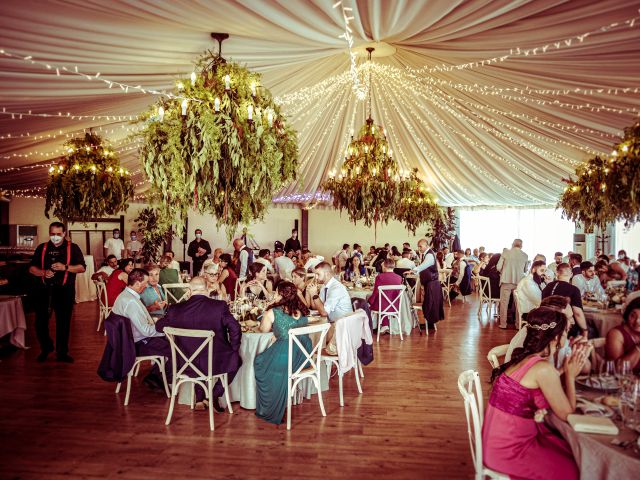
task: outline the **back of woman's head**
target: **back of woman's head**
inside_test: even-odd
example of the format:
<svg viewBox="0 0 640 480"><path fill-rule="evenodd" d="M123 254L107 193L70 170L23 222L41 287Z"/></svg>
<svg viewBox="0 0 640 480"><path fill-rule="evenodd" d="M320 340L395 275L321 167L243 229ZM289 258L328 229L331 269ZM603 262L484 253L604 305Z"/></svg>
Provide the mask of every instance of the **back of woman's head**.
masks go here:
<svg viewBox="0 0 640 480"><path fill-rule="evenodd" d="M570 298L565 296L557 295L551 295L541 300L540 307L545 307L554 308L560 310L564 310L568 306L570 302Z"/></svg>
<svg viewBox="0 0 640 480"><path fill-rule="evenodd" d="M301 267L296 267L292 272L292 277L305 278L306 278L306 273L305 269Z"/></svg>
<svg viewBox="0 0 640 480"><path fill-rule="evenodd" d="M252 280L256 279L257 275L266 267L263 263L257 262L255 262L249 266L248 271L247 280Z"/></svg>
<svg viewBox="0 0 640 480"><path fill-rule="evenodd" d="M231 255L227 253L224 253L219 256L219 260L222 262L224 262L228 265L230 265L232 260Z"/></svg>
<svg viewBox="0 0 640 480"><path fill-rule="evenodd" d="M133 265L133 259L131 258L124 258L119 261L119 266L117 267L121 270L125 270L125 269L129 264Z"/></svg>
<svg viewBox="0 0 640 480"><path fill-rule="evenodd" d="M567 318L565 314L556 308L540 307L529 312L527 319L527 333L522 347L518 348L514 350L510 361L503 364L493 370L491 378L491 382L498 378L501 374L511 366L519 363L528 356L544 352L552 342L557 341L565 331L567 326Z"/></svg>
<svg viewBox="0 0 640 480"><path fill-rule="evenodd" d="M277 302L270 305L268 309L280 307L289 315L295 315L299 313L304 316L309 315L309 308L299 299L297 287L291 282L287 281L283 281L278 284L277 289L276 289L281 298Z"/></svg>

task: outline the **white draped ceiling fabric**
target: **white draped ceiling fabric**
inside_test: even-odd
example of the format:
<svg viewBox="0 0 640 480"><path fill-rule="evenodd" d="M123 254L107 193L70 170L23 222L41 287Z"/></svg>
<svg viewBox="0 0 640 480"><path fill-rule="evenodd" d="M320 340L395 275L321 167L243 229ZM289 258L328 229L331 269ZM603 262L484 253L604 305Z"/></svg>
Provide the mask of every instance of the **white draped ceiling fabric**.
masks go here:
<svg viewBox="0 0 640 480"><path fill-rule="evenodd" d="M335 0L225 1L165 0L69 0L65 1L3 0L0 31L0 188L18 195L43 194L48 165L61 155L63 141L90 128L109 139L119 150L122 164L134 173L139 196L148 188L140 169L136 144L128 138L134 127L129 121L156 99L157 92L171 90L177 79L190 76L195 58L206 49L217 50L209 32L228 32L231 36L223 45L223 56L262 73L264 85L281 101L288 119L299 132L300 160L299 180L279 193L275 202L312 202L329 171L340 168L352 128L357 131L366 116L366 104L354 95L350 64L342 6L352 7L350 24L356 51L373 42L383 42L394 54L374 57L370 65L359 55L356 72L363 83L371 72L372 114L377 123L383 125L401 168L416 168L444 206L554 206L563 187L561 178L571 175L577 163L595 154L609 152L622 128L634 122L640 108L640 1L581 0L577 1L347 0L334 9Z"/></svg>

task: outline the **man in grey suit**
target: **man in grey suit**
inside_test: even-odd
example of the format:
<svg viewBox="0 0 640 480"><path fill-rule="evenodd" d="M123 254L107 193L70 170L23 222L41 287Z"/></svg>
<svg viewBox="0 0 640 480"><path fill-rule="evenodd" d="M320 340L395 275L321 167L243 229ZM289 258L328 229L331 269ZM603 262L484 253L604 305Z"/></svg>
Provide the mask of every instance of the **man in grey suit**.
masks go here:
<svg viewBox="0 0 640 480"><path fill-rule="evenodd" d="M501 274L500 281L500 306L499 311L500 315L498 328L507 329L507 315L510 298L513 291L517 286L518 282L525 276L528 262L528 255L522 251L522 239L514 239L511 249L504 249L500 259L496 267Z"/></svg>

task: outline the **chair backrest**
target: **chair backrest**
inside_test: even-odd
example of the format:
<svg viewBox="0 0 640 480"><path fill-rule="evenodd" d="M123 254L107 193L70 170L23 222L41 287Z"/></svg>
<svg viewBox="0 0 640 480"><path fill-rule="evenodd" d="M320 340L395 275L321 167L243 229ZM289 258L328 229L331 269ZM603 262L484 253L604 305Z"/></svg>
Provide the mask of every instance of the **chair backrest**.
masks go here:
<svg viewBox="0 0 640 480"><path fill-rule="evenodd" d="M324 324L310 325L303 327L293 328L289 330L288 376L291 378L296 376L310 364L310 367L317 371L320 367L321 363L321 354L326 335L330 327L330 323L322 323ZM309 352L306 348L300 341L298 337L318 332L321 334L319 339L315 346ZM305 361L302 362L294 373L292 365L293 355L293 348L294 344L298 347L305 357ZM315 360L312 358L316 356Z"/></svg>
<svg viewBox="0 0 640 480"><path fill-rule="evenodd" d="M445 270L439 270L439 277L440 283L448 288L450 283L451 270Z"/></svg>
<svg viewBox="0 0 640 480"><path fill-rule="evenodd" d="M184 372L190 367L198 376L194 378L205 379L213 375L212 363L213 353L213 340L215 333L210 330L187 329L171 327L165 327L164 332L170 344L172 355L173 376L174 382L182 375L187 376ZM184 352L178 345L175 337L202 338L203 342L192 352ZM207 349L207 372L202 372L193 362L206 347ZM177 358L178 354L185 362L178 371L177 367Z"/></svg>
<svg viewBox="0 0 640 480"><path fill-rule="evenodd" d="M493 368L497 368L501 365L500 358L505 356L509 348L510 344L503 344L492 348L487 355L487 359Z"/></svg>
<svg viewBox="0 0 640 480"><path fill-rule="evenodd" d="M96 288L96 292L99 305L101 309L108 309L108 300L107 296L106 283L102 280L92 280Z"/></svg>
<svg viewBox="0 0 640 480"><path fill-rule="evenodd" d="M481 473L483 469L482 434L483 413L482 394L478 371L468 370L461 373L458 379L458 388L464 400L465 413L467 421L469 440L472 458L476 474Z"/></svg>
<svg viewBox="0 0 640 480"><path fill-rule="evenodd" d="M186 300L188 298L190 291L189 285L181 283L166 283L162 285L165 292L165 297L169 303L179 303ZM175 295L174 294L173 290L179 290L181 294Z"/></svg>
<svg viewBox="0 0 640 480"><path fill-rule="evenodd" d="M241 282L238 278L235 283L235 298L239 298L241 294L241 293L244 289L244 282Z"/></svg>
<svg viewBox="0 0 640 480"><path fill-rule="evenodd" d="M516 325L518 330L521 328L523 320L522 319L522 315L521 310L522 312L521 303L519 298L519 294L516 288L515 290L514 288L513 293L514 302L516 310Z"/></svg>
<svg viewBox="0 0 640 480"><path fill-rule="evenodd" d="M489 277L483 276L479 276L477 277L479 284L478 289L480 296L480 302L487 302L491 301L491 286Z"/></svg>
<svg viewBox="0 0 640 480"><path fill-rule="evenodd" d="M401 306L402 295L406 288L406 285L387 285L387 286L378 286L378 313L390 315L399 315ZM383 309L383 298L388 303Z"/></svg>

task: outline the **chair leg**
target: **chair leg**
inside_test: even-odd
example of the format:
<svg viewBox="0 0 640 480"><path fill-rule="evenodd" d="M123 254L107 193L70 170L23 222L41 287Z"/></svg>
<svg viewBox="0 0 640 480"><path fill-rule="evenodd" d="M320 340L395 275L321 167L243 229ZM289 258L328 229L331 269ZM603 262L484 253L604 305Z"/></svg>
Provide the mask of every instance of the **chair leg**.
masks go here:
<svg viewBox="0 0 640 480"><path fill-rule="evenodd" d="M207 382L208 392L207 392L210 404L209 407L209 416L210 430L214 432L214 417L212 401L213 382L210 378Z"/></svg>
<svg viewBox="0 0 640 480"><path fill-rule="evenodd" d="M190 408L193 410L195 406L195 383L193 382L189 382L191 383L190 394ZM210 403L211 402L211 398L209 398Z"/></svg>
<svg viewBox="0 0 640 480"><path fill-rule="evenodd" d="M103 320L103 313L101 310L99 314L99 319L98 323L97 332L99 332L100 331Z"/></svg>
<svg viewBox="0 0 640 480"><path fill-rule="evenodd" d="M119 393L121 386L121 382L118 382L115 390L115 393Z"/></svg>
<svg viewBox="0 0 640 480"><path fill-rule="evenodd" d="M137 376L139 372L140 368L142 362L137 362L139 363L136 363L133 376Z"/></svg>
<svg viewBox="0 0 640 480"><path fill-rule="evenodd" d="M359 394L361 394L363 393L359 377L359 372L357 372L361 369L360 364L360 363L358 360L356 368L354 368L355 377L358 390Z"/></svg>
<svg viewBox="0 0 640 480"><path fill-rule="evenodd" d="M326 417L326 413L323 401L322 395L321 384L319 374L316 376L311 377L316 385L321 412L323 417Z"/></svg>
<svg viewBox="0 0 640 480"><path fill-rule="evenodd" d="M229 392L228 377L226 373L222 375L222 381L224 389L225 400L230 414L233 414L233 411L230 399Z"/></svg>
<svg viewBox="0 0 640 480"><path fill-rule="evenodd" d="M399 331L399 333L401 341L403 341L402 327L401 322L400 316L399 314L395 316L396 321L397 320Z"/></svg>
<svg viewBox="0 0 640 480"><path fill-rule="evenodd" d="M360 374L360 377L363 378L365 377L364 374L362 366L362 365L358 360L358 366Z"/></svg>
<svg viewBox="0 0 640 480"><path fill-rule="evenodd" d="M339 402L341 407L344 407L343 392L343 375L338 370L339 384Z"/></svg>
<svg viewBox="0 0 640 480"><path fill-rule="evenodd" d="M382 315L378 314L376 314L377 324L377 343L379 343L380 334L381 330L382 319Z"/></svg>
<svg viewBox="0 0 640 480"><path fill-rule="evenodd" d="M130 392L131 388L132 378L131 372L130 372L127 379L127 387L126 392L125 401L124 405L127 406L129 402Z"/></svg>
<svg viewBox="0 0 640 480"><path fill-rule="evenodd" d="M170 397L170 393L166 374L166 365L164 357L161 357L160 362L160 367L163 383L167 397L168 398Z"/></svg>
<svg viewBox="0 0 640 480"><path fill-rule="evenodd" d="M177 391L175 379L174 379L172 383L172 391L170 399L170 404L169 409L165 423L167 426L170 424L174 408L176 396L177 396Z"/></svg>
<svg viewBox="0 0 640 480"><path fill-rule="evenodd" d="M287 430L291 430L291 417L292 397L292 391L291 378L288 378L287 391Z"/></svg>

